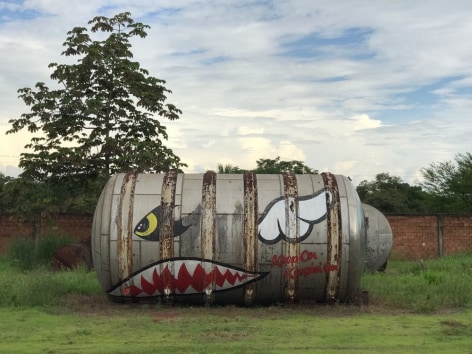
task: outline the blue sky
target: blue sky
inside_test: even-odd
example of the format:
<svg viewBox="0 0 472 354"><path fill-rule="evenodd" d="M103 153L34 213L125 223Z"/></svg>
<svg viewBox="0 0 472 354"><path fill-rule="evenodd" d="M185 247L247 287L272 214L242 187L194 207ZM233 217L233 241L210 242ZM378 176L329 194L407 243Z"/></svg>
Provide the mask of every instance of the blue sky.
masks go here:
<svg viewBox="0 0 472 354"><path fill-rule="evenodd" d="M49 63L67 61L60 55L67 31L77 26L84 26L96 15L112 16L122 11L131 11L134 19L151 26L147 38L132 40L134 58L154 76L167 81L166 87L174 92L167 98L184 112L178 121L164 122L169 132L168 146L189 165L185 172L194 173L216 168L218 163L227 163L244 168L253 168L258 158L297 159L316 169L351 176L355 184L365 179L373 180L378 173L387 172L410 183L420 180L420 169L434 162L452 160L456 153L471 152L472 121L469 117L472 109L472 46L470 42L472 10L468 1L336 1L250 1L238 0L216 1L151 0L135 1L97 1L57 0L0 1L0 104L0 172L14 176L18 175L18 157L31 137L26 132L5 136L9 119L29 111L17 97L18 88L32 87L40 80L51 86Z"/></svg>

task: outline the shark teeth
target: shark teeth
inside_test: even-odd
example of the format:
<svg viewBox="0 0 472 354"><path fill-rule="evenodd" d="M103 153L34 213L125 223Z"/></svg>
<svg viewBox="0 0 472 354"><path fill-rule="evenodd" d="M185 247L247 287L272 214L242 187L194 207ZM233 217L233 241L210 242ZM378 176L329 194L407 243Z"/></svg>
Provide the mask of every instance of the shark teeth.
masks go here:
<svg viewBox="0 0 472 354"><path fill-rule="evenodd" d="M113 296L146 297L176 294L197 294L209 291L214 292L222 291L241 286L266 274L263 273L253 273L244 271L244 270L209 261L190 259L179 259L175 260L170 260L153 265L134 275L122 281L112 288L108 293Z"/></svg>

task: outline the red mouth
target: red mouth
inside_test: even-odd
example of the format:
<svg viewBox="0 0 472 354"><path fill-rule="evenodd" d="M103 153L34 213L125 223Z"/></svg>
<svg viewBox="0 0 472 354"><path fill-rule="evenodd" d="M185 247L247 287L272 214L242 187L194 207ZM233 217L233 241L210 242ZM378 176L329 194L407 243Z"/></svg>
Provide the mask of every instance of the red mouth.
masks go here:
<svg viewBox="0 0 472 354"><path fill-rule="evenodd" d="M153 265L122 281L108 291L109 295L115 296L138 297L149 297L175 294L180 295L204 293L209 291L216 292L227 290L241 286L264 276L269 273L255 273L247 272L242 269L232 267L219 263L197 259L181 259L179 258L158 263Z"/></svg>

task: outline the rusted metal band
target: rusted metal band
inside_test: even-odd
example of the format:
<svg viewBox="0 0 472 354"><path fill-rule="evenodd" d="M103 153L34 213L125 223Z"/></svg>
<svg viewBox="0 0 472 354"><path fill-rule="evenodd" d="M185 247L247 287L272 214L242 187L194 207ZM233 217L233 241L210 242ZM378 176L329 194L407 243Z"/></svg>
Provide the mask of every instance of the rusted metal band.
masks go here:
<svg viewBox="0 0 472 354"><path fill-rule="evenodd" d="M159 227L160 259L168 259L174 257L174 245L173 240L174 230L174 220L175 196L177 176L177 172L175 170L171 170L164 175L161 192L161 205L159 219Z"/></svg>
<svg viewBox="0 0 472 354"><path fill-rule="evenodd" d="M133 215L134 193L137 177L137 173L127 173L123 179L120 194L120 198L117 219L117 247L118 269L118 275L120 280L127 278L132 272L132 231ZM123 288L122 290L122 295L126 296L131 294L127 294Z"/></svg>
<svg viewBox="0 0 472 354"><path fill-rule="evenodd" d="M335 176L330 173L321 173L326 191L327 215L327 262L324 270L326 274L325 301L334 301L338 298L340 283L340 277L342 254L342 231L341 210L341 206L338 186Z"/></svg>
<svg viewBox="0 0 472 354"><path fill-rule="evenodd" d="M258 207L257 184L257 179L255 174L251 172L248 172L243 174L244 194L244 199L243 214L244 212L243 231L244 263L243 265L245 270L253 272L257 272L258 244ZM256 284L253 282L245 286L244 295L244 301L246 305L250 305L253 303L256 296Z"/></svg>
<svg viewBox="0 0 472 354"><path fill-rule="evenodd" d="M295 174L286 171L283 175L284 192L285 202L285 218L286 222L285 229L285 233L289 241L285 245L285 254L288 259L300 259L300 236L298 218L299 212L298 191L297 180ZM293 302L298 300L299 286L299 282L298 277L290 277L285 279L285 299ZM292 263L293 270L296 274L299 267L299 261Z"/></svg>
<svg viewBox="0 0 472 354"><path fill-rule="evenodd" d="M175 170L171 170L164 175L161 190L161 200L159 220L159 259L170 259L174 257L174 220L175 196L177 176L177 172ZM174 292L175 285L172 281L172 276L164 276L162 279L163 287L168 294L169 295ZM174 262L167 262L166 266L168 270L161 269L161 274L175 275Z"/></svg>
<svg viewBox="0 0 472 354"><path fill-rule="evenodd" d="M201 234L201 256L202 260L215 260L216 242L216 173L212 171L207 171L203 176L202 195L201 224L200 236ZM212 297L212 293L215 288L215 282L213 262L203 262L202 264L205 270L202 280L207 298L207 302ZM211 283L209 280L209 274L211 274Z"/></svg>

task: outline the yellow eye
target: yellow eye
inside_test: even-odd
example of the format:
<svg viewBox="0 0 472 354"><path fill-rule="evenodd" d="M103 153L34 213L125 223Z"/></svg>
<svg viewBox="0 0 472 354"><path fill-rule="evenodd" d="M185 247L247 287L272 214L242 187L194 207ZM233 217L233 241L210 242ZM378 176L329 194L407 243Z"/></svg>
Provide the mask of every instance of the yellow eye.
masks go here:
<svg viewBox="0 0 472 354"><path fill-rule="evenodd" d="M146 237L153 233L157 228L158 226L158 220L155 214L151 212L146 217L140 225L136 228L135 233L137 236L142 237Z"/></svg>

